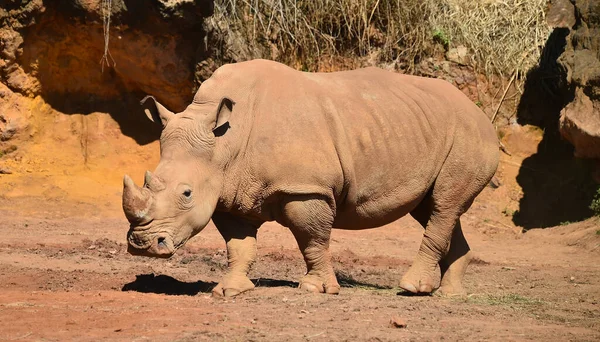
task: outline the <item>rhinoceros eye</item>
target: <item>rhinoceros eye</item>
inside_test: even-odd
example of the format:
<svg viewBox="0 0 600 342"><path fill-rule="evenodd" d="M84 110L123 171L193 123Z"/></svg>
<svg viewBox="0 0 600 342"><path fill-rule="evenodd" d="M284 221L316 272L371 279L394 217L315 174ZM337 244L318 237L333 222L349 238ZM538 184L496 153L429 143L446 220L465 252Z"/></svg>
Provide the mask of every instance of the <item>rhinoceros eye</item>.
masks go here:
<svg viewBox="0 0 600 342"><path fill-rule="evenodd" d="M191 196L192 191L188 189L184 191L183 194L185 197L190 198Z"/></svg>

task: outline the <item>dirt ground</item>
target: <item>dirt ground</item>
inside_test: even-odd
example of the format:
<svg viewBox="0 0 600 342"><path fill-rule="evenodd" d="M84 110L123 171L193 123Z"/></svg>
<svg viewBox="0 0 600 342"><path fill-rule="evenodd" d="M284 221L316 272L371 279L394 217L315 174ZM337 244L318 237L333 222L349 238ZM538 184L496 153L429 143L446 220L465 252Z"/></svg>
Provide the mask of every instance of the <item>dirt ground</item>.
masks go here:
<svg viewBox="0 0 600 342"><path fill-rule="evenodd" d="M522 160L535 152L541 138L510 131L504 139L513 156L503 155L498 176L501 186L486 188L462 220L465 233L477 257L464 276L468 296L454 298L399 296L398 281L411 264L422 236L422 229L409 217L385 227L362 231L334 231L331 248L342 289L339 295L306 294L295 288L305 268L291 232L275 224L267 224L259 230L259 259L250 273L258 288L233 299L212 298L210 291L226 270L225 245L212 223L171 259L163 260L134 257L126 253L125 238L128 225L120 208L122 174L129 173L139 182L144 170L153 168L158 160L158 143L140 146L120 133L117 125L103 114L65 116L48 111L39 117L31 137L19 143L19 149L1 162L14 173L0 176L0 230L3 242L0 246L0 341L128 340L329 341L468 340L555 340L600 341L600 221L594 219L547 229L532 229L523 234L510 217L517 208L522 193L515 180ZM390 325L392 317L407 325L401 328Z"/></svg>
<svg viewBox="0 0 600 342"><path fill-rule="evenodd" d="M600 339L600 236L596 233L600 223L595 219L562 227L521 233L493 213L498 212L494 199L496 190L487 188L462 220L466 235L477 257L465 276L469 296L456 298L420 297L398 295L397 283L409 266L422 236L422 229L409 217L385 227L366 231L334 231L332 250L338 277L343 287L340 295L320 295L304 293L295 288L305 266L290 231L275 224L267 224L259 230L259 258L250 275L258 286L255 290L232 299L213 298L209 292L223 274L226 264L224 242L212 224L190 241L182 251L168 261L128 256L124 242L128 224L118 211L95 211L88 205L74 202L63 217L49 215L63 212L64 203L33 198L27 203L6 199L0 201L0 213L3 242L0 248L0 340L11 341L39 340L48 341L81 340L149 340L302 341L493 340L561 340L596 341ZM396 328L389 323L394 316L405 322L406 328ZM29 213L35 201L44 211Z"/></svg>

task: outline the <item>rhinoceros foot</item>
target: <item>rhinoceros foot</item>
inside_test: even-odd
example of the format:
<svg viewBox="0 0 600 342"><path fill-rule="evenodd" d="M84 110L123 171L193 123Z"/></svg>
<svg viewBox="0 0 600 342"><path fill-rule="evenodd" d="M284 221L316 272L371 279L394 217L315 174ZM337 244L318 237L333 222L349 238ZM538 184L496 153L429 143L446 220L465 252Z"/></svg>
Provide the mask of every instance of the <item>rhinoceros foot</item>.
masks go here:
<svg viewBox="0 0 600 342"><path fill-rule="evenodd" d="M463 296L467 294L463 287L462 286L442 285L436 290L433 294L438 297L450 297Z"/></svg>
<svg viewBox="0 0 600 342"><path fill-rule="evenodd" d="M221 297L232 297L253 289L255 286L251 280L245 276L226 276L212 291L213 295Z"/></svg>
<svg viewBox="0 0 600 342"><path fill-rule="evenodd" d="M302 290L315 293L339 294L340 287L336 279L334 273L325 281L318 277L310 274L303 277L300 282L299 287Z"/></svg>
<svg viewBox="0 0 600 342"><path fill-rule="evenodd" d="M466 242L461 236L462 231L454 235L461 235L457 238L453 235L453 244L457 246L461 245L460 241L465 243L461 247L451 249L451 251L440 263L440 268L442 272L441 284L434 294L437 296L449 297L467 295L462 285L462 280L465 272L472 258L471 252L468 249Z"/></svg>
<svg viewBox="0 0 600 342"><path fill-rule="evenodd" d="M418 259L409 269L402 278L400 284L401 288L413 294L430 294L435 288L433 275L435 271L435 263L432 268L428 265L423 265Z"/></svg>

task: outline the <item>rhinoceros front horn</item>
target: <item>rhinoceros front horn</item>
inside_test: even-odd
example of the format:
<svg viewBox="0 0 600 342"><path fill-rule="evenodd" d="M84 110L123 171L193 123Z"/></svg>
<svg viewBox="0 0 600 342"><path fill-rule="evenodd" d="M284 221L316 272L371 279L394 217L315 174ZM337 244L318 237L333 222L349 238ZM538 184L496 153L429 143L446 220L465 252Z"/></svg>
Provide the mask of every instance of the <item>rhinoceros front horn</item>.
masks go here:
<svg viewBox="0 0 600 342"><path fill-rule="evenodd" d="M149 212L151 205L152 196L149 190L138 187L128 175L125 175L123 182L124 186L122 204L125 215L129 222L133 225L141 225L150 221Z"/></svg>

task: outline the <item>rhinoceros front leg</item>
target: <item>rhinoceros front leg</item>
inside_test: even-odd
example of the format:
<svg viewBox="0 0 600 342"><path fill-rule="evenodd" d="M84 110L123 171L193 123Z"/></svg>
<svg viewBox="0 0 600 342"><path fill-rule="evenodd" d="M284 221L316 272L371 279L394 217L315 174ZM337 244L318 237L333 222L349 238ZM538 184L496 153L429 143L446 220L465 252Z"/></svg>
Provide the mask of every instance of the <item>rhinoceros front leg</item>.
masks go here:
<svg viewBox="0 0 600 342"><path fill-rule="evenodd" d="M248 278L247 274L256 257L256 236L259 225L226 213L215 213L212 218L214 223L226 242L227 249L228 271L221 281L212 291L214 295L230 297L255 288L253 282Z"/></svg>
<svg viewBox="0 0 600 342"><path fill-rule="evenodd" d="M340 289L331 262L329 251L329 245L333 219L333 211L325 200L321 198L307 195L308 196L295 196L284 202L282 223L288 227L294 235L305 260L307 268L307 274L300 280L299 288L312 292L332 294L338 294Z"/></svg>

